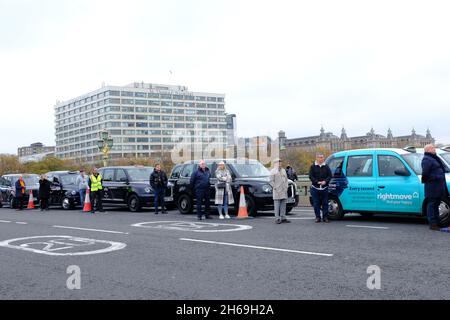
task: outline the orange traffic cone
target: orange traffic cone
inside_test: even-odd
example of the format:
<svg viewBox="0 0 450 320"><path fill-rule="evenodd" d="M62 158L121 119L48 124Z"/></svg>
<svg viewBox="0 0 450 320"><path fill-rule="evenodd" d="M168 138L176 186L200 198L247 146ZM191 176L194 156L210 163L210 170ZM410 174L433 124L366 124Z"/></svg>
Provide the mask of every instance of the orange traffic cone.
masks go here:
<svg viewBox="0 0 450 320"><path fill-rule="evenodd" d="M90 191L88 188L86 191L86 196L83 209L83 212L91 212L92 210L92 206L90 200Z"/></svg>
<svg viewBox="0 0 450 320"><path fill-rule="evenodd" d="M249 218L247 208L247 204L246 204L244 188L245 187L241 186L240 193L239 211L238 214L237 219L245 219Z"/></svg>
<svg viewBox="0 0 450 320"><path fill-rule="evenodd" d="M35 209L34 200L33 194L32 190L30 190L29 195L29 200L28 204L27 209Z"/></svg>

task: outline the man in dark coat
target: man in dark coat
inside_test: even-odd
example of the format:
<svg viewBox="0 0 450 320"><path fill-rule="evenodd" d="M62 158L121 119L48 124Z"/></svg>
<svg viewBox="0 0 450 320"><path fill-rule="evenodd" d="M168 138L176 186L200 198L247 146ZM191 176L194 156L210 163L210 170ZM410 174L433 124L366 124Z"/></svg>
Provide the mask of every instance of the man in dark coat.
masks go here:
<svg viewBox="0 0 450 320"><path fill-rule="evenodd" d="M40 201L40 211L46 210L47 212L49 209L49 201L51 188L51 184L50 182L45 175L42 175L40 180L39 181L39 191L38 193Z"/></svg>
<svg viewBox="0 0 450 320"><path fill-rule="evenodd" d="M164 199L168 182L167 174L161 169L161 164L156 164L154 170L150 176L150 184L154 192L155 214L158 214L159 204L161 204L162 213L165 214L167 213L165 209L165 203Z"/></svg>
<svg viewBox="0 0 450 320"><path fill-rule="evenodd" d="M422 166L422 181L425 185L425 197L427 200L427 214L431 230L439 230L439 207L442 198L448 194L446 183L445 174L446 170L445 166L436 154L436 150L434 145L427 145L424 149L425 153L421 164Z"/></svg>
<svg viewBox="0 0 450 320"><path fill-rule="evenodd" d="M328 224L328 186L331 179L332 175L331 171L329 167L325 162L325 158L323 154L317 154L315 163L310 167L309 178L312 183L310 191L312 197L315 214L316 218L315 222L318 223L322 221ZM321 210L322 212L322 220L321 217Z"/></svg>
<svg viewBox="0 0 450 320"><path fill-rule="evenodd" d="M20 211L23 210L23 202L24 204L26 186L22 176L20 176L20 177L15 183L15 197L16 207L16 211Z"/></svg>
<svg viewBox="0 0 450 320"><path fill-rule="evenodd" d="M196 200L197 212L198 220L202 220L202 216L204 215L206 219L212 219L209 215L210 211L210 180L211 176L209 168L207 168L204 160L200 160L198 171L193 172L191 176L190 183L190 187L193 191L195 195ZM202 202L205 201L205 210L206 211L202 212Z"/></svg>

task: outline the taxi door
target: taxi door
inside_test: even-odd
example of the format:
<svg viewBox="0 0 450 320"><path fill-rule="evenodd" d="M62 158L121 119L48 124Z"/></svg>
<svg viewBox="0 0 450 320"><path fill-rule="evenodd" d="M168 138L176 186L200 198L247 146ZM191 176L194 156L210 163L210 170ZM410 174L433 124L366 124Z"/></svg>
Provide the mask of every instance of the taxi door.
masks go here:
<svg viewBox="0 0 450 320"><path fill-rule="evenodd" d="M420 189L421 184L416 174L410 170L404 161L398 154L384 151L379 151L377 154L377 211L382 212L415 213L422 213Z"/></svg>
<svg viewBox="0 0 450 320"><path fill-rule="evenodd" d="M365 152L359 155L354 155L352 154L347 156L345 167L345 174L348 180L348 187L344 189L341 196L339 198L341 202L342 206L345 211L366 212L371 212L376 211L376 198L377 194L376 187L376 178L374 170L374 154Z"/></svg>

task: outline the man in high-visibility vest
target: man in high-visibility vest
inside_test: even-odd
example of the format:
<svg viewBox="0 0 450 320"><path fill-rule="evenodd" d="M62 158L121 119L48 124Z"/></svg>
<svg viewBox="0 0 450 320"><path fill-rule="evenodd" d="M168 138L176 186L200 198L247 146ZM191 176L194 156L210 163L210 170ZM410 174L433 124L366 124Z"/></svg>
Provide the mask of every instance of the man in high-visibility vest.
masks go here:
<svg viewBox="0 0 450 320"><path fill-rule="evenodd" d="M102 204L103 192L102 177L98 172L97 168L94 168L89 180L90 193L92 206L92 210L91 213L95 213L96 208L99 212L104 212Z"/></svg>

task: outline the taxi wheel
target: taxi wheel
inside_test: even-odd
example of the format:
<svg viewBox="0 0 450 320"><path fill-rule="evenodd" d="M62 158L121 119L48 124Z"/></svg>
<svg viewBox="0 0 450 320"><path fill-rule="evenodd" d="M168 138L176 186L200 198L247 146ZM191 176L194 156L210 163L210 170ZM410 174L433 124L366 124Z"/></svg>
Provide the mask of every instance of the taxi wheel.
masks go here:
<svg viewBox="0 0 450 320"><path fill-rule="evenodd" d="M179 210L181 214L189 214L193 212L193 204L191 199L188 195L184 194L178 198L177 204L178 210Z"/></svg>
<svg viewBox="0 0 450 320"><path fill-rule="evenodd" d="M68 210L72 208L71 204L69 199L65 197L66 198L63 198L61 205L64 210Z"/></svg>
<svg viewBox="0 0 450 320"><path fill-rule="evenodd" d="M446 199L443 199L440 204L439 209L439 213L440 225L443 227L448 227L450 224L450 201Z"/></svg>
<svg viewBox="0 0 450 320"><path fill-rule="evenodd" d="M344 213L341 205L339 200L336 198L333 197L329 199L329 209L328 218L331 220L339 220L343 219L344 215Z"/></svg>
<svg viewBox="0 0 450 320"><path fill-rule="evenodd" d="M133 212L137 212L142 210L141 205L139 199L136 195L133 195L129 197L128 202L128 206L130 211Z"/></svg>
<svg viewBox="0 0 450 320"><path fill-rule="evenodd" d="M14 197L11 197L9 201L10 205L11 210L12 209L15 209L15 201Z"/></svg>

